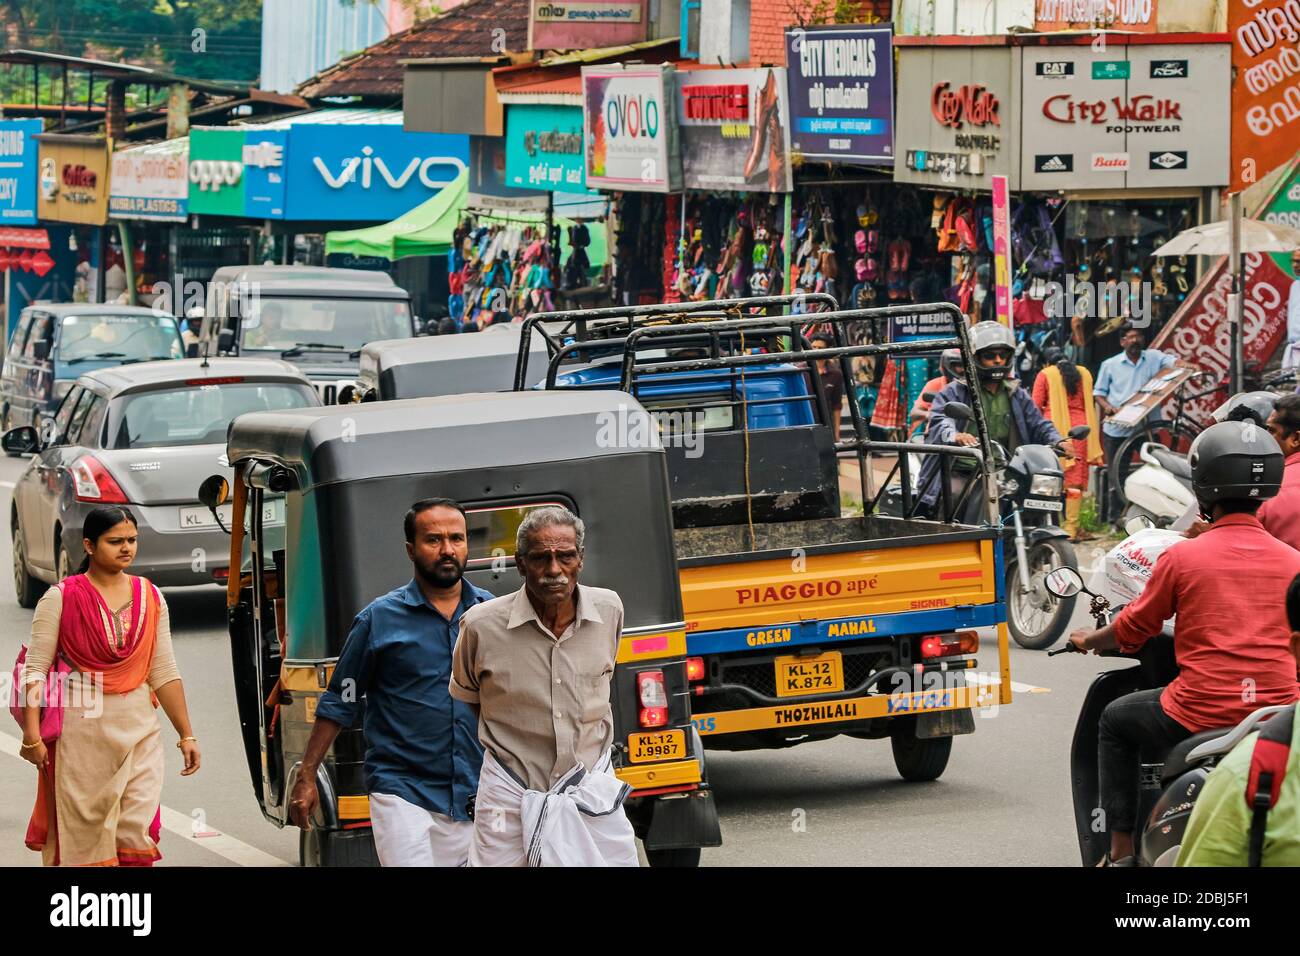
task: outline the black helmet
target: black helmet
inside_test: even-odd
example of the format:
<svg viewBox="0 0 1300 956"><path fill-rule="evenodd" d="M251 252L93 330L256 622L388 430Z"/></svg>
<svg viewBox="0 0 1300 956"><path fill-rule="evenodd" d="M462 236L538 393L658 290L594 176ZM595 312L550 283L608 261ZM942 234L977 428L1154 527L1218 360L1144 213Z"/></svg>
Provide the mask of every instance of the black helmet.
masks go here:
<svg viewBox="0 0 1300 956"><path fill-rule="evenodd" d="M956 369L964 366L963 358L959 349L953 348L942 351L940 359L940 367L946 382L956 378L960 377Z"/></svg>
<svg viewBox="0 0 1300 956"><path fill-rule="evenodd" d="M1274 409L1278 396L1275 392L1257 391L1238 393L1214 410L1212 416L1216 422L1253 420L1258 425L1265 426Z"/></svg>
<svg viewBox="0 0 1300 956"><path fill-rule="evenodd" d="M1014 355L1015 345L1015 338L1010 328L996 321L982 321L971 326L970 335L971 347L976 359L976 373L980 381L999 381L1005 379L1011 371L1011 361ZM982 353L1000 350L1007 352L1007 361L1003 366L986 368L979 360Z"/></svg>
<svg viewBox="0 0 1300 956"><path fill-rule="evenodd" d="M1284 456L1275 439L1252 420L1219 422L1206 429L1193 441L1189 454L1193 491L1203 512L1207 513L1214 504L1229 500L1263 500L1275 496L1280 489L1284 467Z"/></svg>

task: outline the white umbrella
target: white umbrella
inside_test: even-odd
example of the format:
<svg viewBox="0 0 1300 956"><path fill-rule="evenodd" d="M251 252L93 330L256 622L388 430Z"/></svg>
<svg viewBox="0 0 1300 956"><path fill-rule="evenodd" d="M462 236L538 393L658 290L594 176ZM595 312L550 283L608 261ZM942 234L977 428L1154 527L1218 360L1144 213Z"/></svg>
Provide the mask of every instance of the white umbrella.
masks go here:
<svg viewBox="0 0 1300 956"><path fill-rule="evenodd" d="M1231 219L1227 219L1199 226L1185 230L1155 250L1153 256L1197 255L1222 256L1230 254ZM1242 218L1240 225L1241 251L1245 253L1282 253L1300 249L1300 230L1282 224Z"/></svg>

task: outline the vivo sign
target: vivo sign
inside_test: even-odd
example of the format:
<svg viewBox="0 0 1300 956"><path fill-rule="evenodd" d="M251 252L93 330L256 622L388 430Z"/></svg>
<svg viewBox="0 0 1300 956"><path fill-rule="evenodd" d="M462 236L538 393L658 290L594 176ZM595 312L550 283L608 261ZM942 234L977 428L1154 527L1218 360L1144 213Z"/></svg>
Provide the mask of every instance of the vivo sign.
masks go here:
<svg viewBox="0 0 1300 956"><path fill-rule="evenodd" d="M299 125L291 128L287 156L285 217L292 219L373 220L393 219L433 196L469 166L469 139L463 135L406 132L398 125L356 126L358 125Z"/></svg>

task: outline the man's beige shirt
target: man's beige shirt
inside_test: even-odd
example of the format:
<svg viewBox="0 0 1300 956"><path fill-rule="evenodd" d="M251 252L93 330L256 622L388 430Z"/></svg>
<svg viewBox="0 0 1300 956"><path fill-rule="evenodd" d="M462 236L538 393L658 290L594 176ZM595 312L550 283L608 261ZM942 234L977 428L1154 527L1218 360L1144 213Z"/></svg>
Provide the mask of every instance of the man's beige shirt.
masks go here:
<svg viewBox="0 0 1300 956"><path fill-rule="evenodd" d="M624 615L622 601L613 590L577 585L577 617L558 639L541 624L523 586L515 593L478 604L463 614L454 653L449 691L454 698L480 707L479 740L503 767L530 789L545 791L578 763L590 769L611 745L613 731L610 686Z"/></svg>

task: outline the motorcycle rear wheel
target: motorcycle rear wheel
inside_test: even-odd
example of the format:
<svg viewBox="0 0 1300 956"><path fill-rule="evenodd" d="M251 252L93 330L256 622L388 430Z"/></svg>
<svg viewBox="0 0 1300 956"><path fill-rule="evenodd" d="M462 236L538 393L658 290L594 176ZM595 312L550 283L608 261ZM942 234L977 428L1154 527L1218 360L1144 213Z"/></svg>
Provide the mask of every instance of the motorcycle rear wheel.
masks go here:
<svg viewBox="0 0 1300 956"><path fill-rule="evenodd" d="M1064 566L1078 568L1077 557L1071 544L1065 538L1051 538L1039 542L1026 549L1031 589L1028 595L1021 590L1017 560L1013 557L1008 563L1006 573L1007 627L1016 643L1027 649L1044 650L1052 646L1067 629L1078 597L1059 600L1049 594L1044 585L1045 575L1054 568Z"/></svg>

